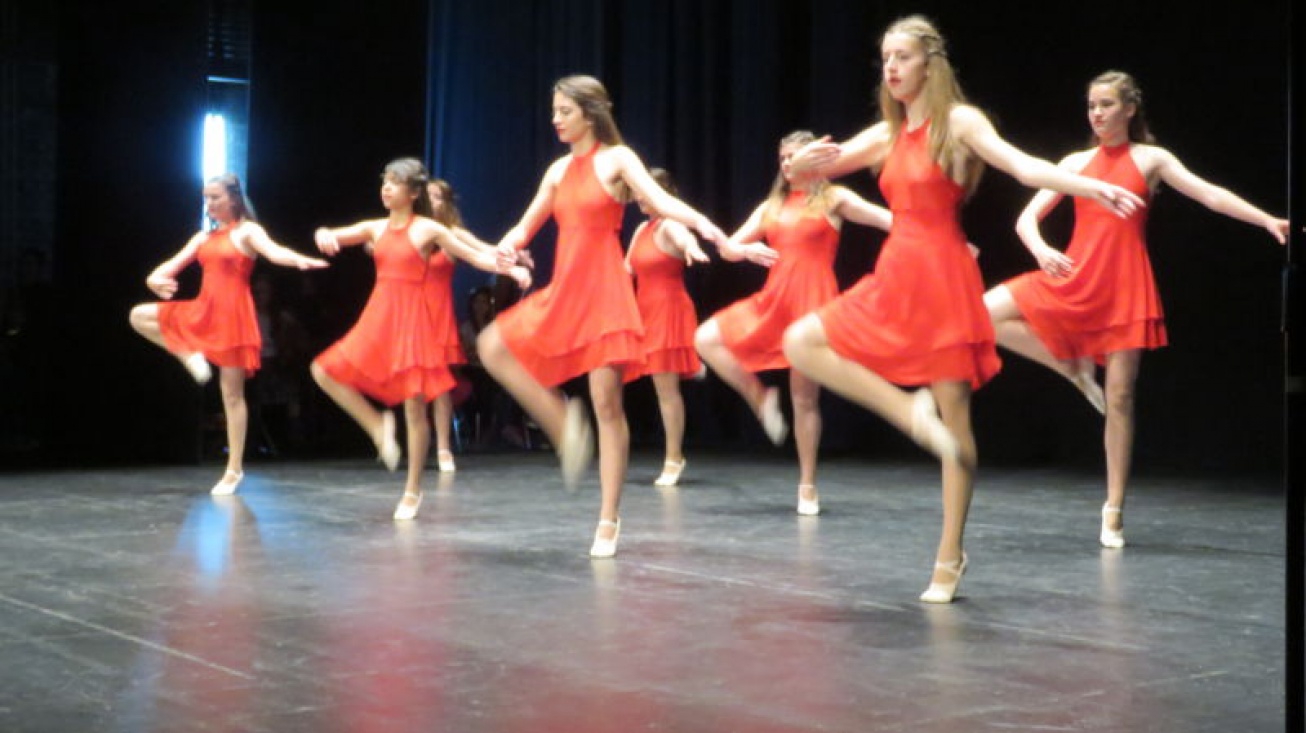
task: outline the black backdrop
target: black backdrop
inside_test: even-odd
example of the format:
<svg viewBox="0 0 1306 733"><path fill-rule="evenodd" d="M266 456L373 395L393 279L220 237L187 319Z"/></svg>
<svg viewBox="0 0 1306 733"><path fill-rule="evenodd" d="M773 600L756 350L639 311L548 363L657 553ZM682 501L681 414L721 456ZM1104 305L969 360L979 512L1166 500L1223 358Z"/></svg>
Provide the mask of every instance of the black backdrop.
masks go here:
<svg viewBox="0 0 1306 733"><path fill-rule="evenodd" d="M249 189L273 237L307 252L313 227L377 214L377 175L388 158L425 154L437 174L453 180L471 229L494 240L521 214L549 160L562 153L548 125L549 85L563 73L590 72L607 82L624 135L645 160L676 172L685 197L730 230L763 195L775 173L775 140L797 126L846 137L872 121L877 36L885 24L906 12L924 12L939 22L970 99L987 110L1008 139L1032 153L1055 158L1084 143L1083 91L1086 80L1104 68L1121 67L1140 77L1156 134L1195 171L1274 212L1286 208L1287 3L1265 1L1247 13L1199 12L1170 3L1102 2L1093 4L717 1L397 0L366 5L326 1L293 13L278 3L254 3ZM195 147L203 99L203 2L137 7L64 0L34 17L57 30L44 54L58 63L60 116L55 284L59 313L50 367L36 384L5 385L46 395L39 461L63 464L194 460L197 417L213 397L197 394L182 371L126 327L127 308L148 297L142 277L193 232L199 205ZM1144 358L1138 401L1138 468L1269 471L1279 465L1281 369L1278 301L1282 252L1266 235L1168 191L1153 206L1149 235L1173 345ZM985 461L1018 464L1100 462L1100 421L1061 380L1008 356L1004 371L974 399L977 434ZM985 249L980 263L989 285L1032 266L1011 227L1029 193L1000 173L990 172L964 214L968 234ZM361 257L346 256L325 273L277 277L292 292L301 277L317 292L295 304L334 337L358 309L370 284L370 267ZM762 445L733 397L712 382L692 386L691 443L736 447ZM870 416L827 397L827 451L912 455L912 448ZM702 315L758 286L763 275L743 265L715 265L690 277ZM845 285L872 264L880 238L849 231L837 264ZM646 386L634 387L629 402L636 440L656 442L656 420ZM861 174L847 182L873 196L873 181Z"/></svg>

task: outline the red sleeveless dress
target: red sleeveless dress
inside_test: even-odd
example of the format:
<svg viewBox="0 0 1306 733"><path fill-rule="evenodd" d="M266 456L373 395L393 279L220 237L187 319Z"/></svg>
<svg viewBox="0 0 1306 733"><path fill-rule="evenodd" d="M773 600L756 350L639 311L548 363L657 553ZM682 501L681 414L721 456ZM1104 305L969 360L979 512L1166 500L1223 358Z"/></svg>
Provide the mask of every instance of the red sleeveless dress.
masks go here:
<svg viewBox="0 0 1306 733"><path fill-rule="evenodd" d="M428 303L427 309L430 319L430 337L445 365L464 364L467 360L462 346L453 298L453 281L455 262L442 250L438 249L428 260L423 291Z"/></svg>
<svg viewBox="0 0 1306 733"><path fill-rule="evenodd" d="M625 205L611 197L594 173L593 158L599 148L597 144L587 155L573 157L555 191L553 213L558 229L554 271L551 282L496 317L505 344L531 376L548 388L603 366L615 365L622 369L626 382L638 377L643 356L643 327L618 236Z"/></svg>
<svg viewBox="0 0 1306 733"><path fill-rule="evenodd" d="M645 331L644 340L644 362L640 374L675 373L686 377L695 375L702 367L694 346L697 317L694 304L685 288L683 276L685 264L681 259L666 254L656 245L656 233L664 220L651 220L640 229L631 245L629 260L636 282L636 300Z"/></svg>
<svg viewBox="0 0 1306 733"><path fill-rule="evenodd" d="M718 311L713 317L719 326L723 344L750 373L790 367L783 351L783 336L787 327L802 317L817 310L837 296L838 286L833 267L840 234L824 215L806 212L807 191L793 191L786 198L777 214L765 223L764 239L779 255L760 291Z"/></svg>
<svg viewBox="0 0 1306 733"><path fill-rule="evenodd" d="M161 333L169 350L175 352L200 352L211 362L221 367L242 368L250 375L260 367L261 336L249 282L256 261L239 250L230 242L230 226L210 232L198 249L197 257L203 271L199 295L194 300L158 302L158 320Z"/></svg>
<svg viewBox="0 0 1306 733"><path fill-rule="evenodd" d="M408 237L411 220L403 228L388 228L376 242L373 254L376 268L376 281L371 295L353 328L315 360L333 378L391 407L416 396L427 402L452 388L455 381L448 367L451 358L461 358L461 348L453 348L439 335L451 328L452 312L448 291L440 298L430 272L431 268L446 267L451 278L452 263L445 259L441 265L436 256L424 259Z"/></svg>
<svg viewBox="0 0 1306 733"><path fill-rule="evenodd" d="M1056 279L1039 270L1025 273L1005 283L1031 330L1058 360L1093 356L1100 364L1105 354L1130 349L1157 349L1168 344L1164 316L1146 246L1144 234L1148 208L1143 208L1123 220L1093 200L1074 198L1075 226L1066 253L1076 264L1068 276ZM1122 186L1146 200L1150 198L1148 186L1132 157L1129 144L1111 147L1100 147L1081 174Z"/></svg>
<svg viewBox="0 0 1306 733"><path fill-rule="evenodd" d="M968 250L958 215L965 192L931 158L928 145L928 123L913 131L901 130L885 162L878 182L893 214L893 224L873 271L819 312L827 337L833 351L900 385L921 385L941 381L967 381L976 389L999 371L1001 363L996 351L994 331L982 300L984 287L978 265Z"/></svg>

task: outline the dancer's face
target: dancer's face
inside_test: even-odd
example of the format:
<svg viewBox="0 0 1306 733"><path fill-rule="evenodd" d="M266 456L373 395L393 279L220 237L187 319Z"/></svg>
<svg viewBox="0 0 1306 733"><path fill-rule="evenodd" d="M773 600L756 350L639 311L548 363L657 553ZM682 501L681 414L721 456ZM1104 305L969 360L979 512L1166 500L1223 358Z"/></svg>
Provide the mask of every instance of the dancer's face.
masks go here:
<svg viewBox="0 0 1306 733"><path fill-rule="evenodd" d="M552 116L552 122L560 142L571 144L581 141L592 128L592 122L586 118L580 106L573 100L560 92L555 92L553 97Z"/></svg>
<svg viewBox="0 0 1306 733"><path fill-rule="evenodd" d="M418 194L411 190L408 185L391 176L387 176L383 181L380 191L381 200L385 208L392 211L396 209L411 208Z"/></svg>
<svg viewBox="0 0 1306 733"><path fill-rule="evenodd" d="M438 214L443 210L444 202L443 192L438 184L432 183L427 185L427 194L432 210Z"/></svg>
<svg viewBox="0 0 1306 733"><path fill-rule="evenodd" d="M205 203L205 210L208 217L220 223L227 223L233 220L234 204L226 187L219 182L214 181L205 185L203 189L203 195Z"/></svg>
<svg viewBox="0 0 1306 733"><path fill-rule="evenodd" d="M927 56L920 41L913 36L905 33L889 33L884 38L881 49L882 79L890 94L896 100L905 103L913 100L920 94L927 76Z"/></svg>
<svg viewBox="0 0 1306 733"><path fill-rule="evenodd" d="M804 175L795 174L792 167L792 160L794 156L803 146L795 143L783 144L779 149L778 155L778 159L780 171L784 178L792 184L804 182L813 177L810 174Z"/></svg>
<svg viewBox="0 0 1306 733"><path fill-rule="evenodd" d="M1089 89L1087 110L1088 120L1093 132L1101 141L1111 143L1122 142L1128 139L1128 125L1136 110L1134 105L1124 103L1121 99L1119 91L1113 84L1094 84Z"/></svg>

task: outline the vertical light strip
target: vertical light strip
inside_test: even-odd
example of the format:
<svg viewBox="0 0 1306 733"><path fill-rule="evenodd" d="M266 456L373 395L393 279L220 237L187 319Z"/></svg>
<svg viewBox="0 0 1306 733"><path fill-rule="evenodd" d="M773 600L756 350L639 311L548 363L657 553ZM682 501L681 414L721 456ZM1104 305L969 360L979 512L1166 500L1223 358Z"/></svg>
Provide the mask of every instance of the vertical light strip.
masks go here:
<svg viewBox="0 0 1306 733"><path fill-rule="evenodd" d="M223 115L215 113L208 113L205 117L203 134L202 157L202 180L207 181L216 176L228 172L227 147L227 135L226 122Z"/></svg>

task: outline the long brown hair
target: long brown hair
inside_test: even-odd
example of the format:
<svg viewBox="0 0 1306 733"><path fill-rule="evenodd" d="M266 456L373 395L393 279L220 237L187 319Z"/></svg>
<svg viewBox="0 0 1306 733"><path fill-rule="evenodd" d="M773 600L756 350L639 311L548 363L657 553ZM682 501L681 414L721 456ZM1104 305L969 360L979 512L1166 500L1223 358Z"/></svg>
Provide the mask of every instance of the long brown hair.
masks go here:
<svg viewBox="0 0 1306 733"><path fill-rule="evenodd" d="M554 92L560 93L575 103L581 110L584 118L592 122L594 134L598 141L609 146L623 145L624 141L612 114L612 103L605 87L598 79L585 75L572 75L559 79L554 86ZM623 181L617 183L617 199L624 202L630 199L629 189Z"/></svg>
<svg viewBox="0 0 1306 733"><path fill-rule="evenodd" d="M1134 77L1126 72L1115 70L1109 70L1100 74L1089 82L1087 89L1091 91L1092 86L1105 85L1113 87L1117 92L1122 104L1133 105L1135 109L1128 126L1128 137L1131 142L1154 144L1156 140L1149 128L1144 109L1142 91ZM1095 146L1100 144L1098 137L1090 133L1089 144Z"/></svg>
<svg viewBox="0 0 1306 733"><path fill-rule="evenodd" d="M903 34L913 37L926 55L926 77L922 92L925 102L926 116L929 121L929 148L931 157L951 180L959 180L968 197L973 193L985 168L982 159L967 150L959 167L957 153L961 143L951 135L949 115L954 106L967 102L947 54L946 42L931 20L921 15L911 15L897 20L888 26L880 40L880 47L890 34ZM887 86L881 82L878 92L879 104L882 118L888 123L891 139L896 140L905 122L905 106L893 98Z"/></svg>
<svg viewBox="0 0 1306 733"><path fill-rule="evenodd" d="M424 192L429 201L429 188L433 187L439 190L442 203L439 210L434 210L433 218L447 227L463 227L463 220L456 204L456 194L451 184L446 180L439 178L431 178Z"/></svg>

